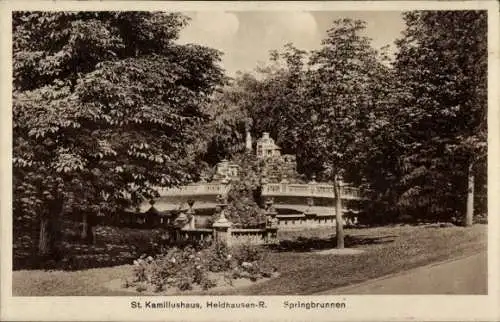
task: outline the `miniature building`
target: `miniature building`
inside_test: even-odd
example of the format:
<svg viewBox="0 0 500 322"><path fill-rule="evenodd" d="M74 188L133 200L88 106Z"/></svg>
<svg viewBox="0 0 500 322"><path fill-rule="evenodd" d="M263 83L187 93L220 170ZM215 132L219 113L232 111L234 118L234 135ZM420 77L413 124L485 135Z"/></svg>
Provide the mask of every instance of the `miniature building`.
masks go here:
<svg viewBox="0 0 500 322"><path fill-rule="evenodd" d="M275 141L271 138L270 137L268 132L264 132L262 137L261 138L257 140L256 149L256 154L258 158L280 157L281 155L281 148L275 144Z"/></svg>
<svg viewBox="0 0 500 322"><path fill-rule="evenodd" d="M232 162L225 160L223 160L217 164L216 173L214 177L215 180L229 179L233 179L238 177L239 170L239 166L236 164Z"/></svg>
<svg viewBox="0 0 500 322"><path fill-rule="evenodd" d="M265 160L263 171L263 175L269 179L269 182L280 182L283 178L287 178L293 180L298 177L298 173L296 171L296 159L295 155L287 154L281 154L281 149L270 136L269 132L264 132L261 138L256 141L256 154L257 158ZM229 180L237 179L239 174L239 167L237 164L227 160L223 160L216 165L216 172L213 178L213 180L219 181L224 179ZM246 150L250 152L252 139L249 131L247 131L246 144Z"/></svg>
<svg viewBox="0 0 500 322"><path fill-rule="evenodd" d="M264 132L262 137L257 141L256 150L256 154L259 159L265 159L265 165L263 171L263 175L268 178L269 182L278 182L285 178L293 180L298 177L298 173L296 171L296 156L288 154L281 154L281 149L270 136L268 132Z"/></svg>

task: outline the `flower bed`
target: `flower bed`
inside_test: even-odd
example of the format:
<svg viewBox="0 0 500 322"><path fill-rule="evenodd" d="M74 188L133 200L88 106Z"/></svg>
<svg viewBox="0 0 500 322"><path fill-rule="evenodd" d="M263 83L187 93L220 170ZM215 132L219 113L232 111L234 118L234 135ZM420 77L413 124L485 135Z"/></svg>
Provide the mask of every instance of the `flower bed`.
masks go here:
<svg viewBox="0 0 500 322"><path fill-rule="evenodd" d="M155 293L176 290L180 291L205 290L218 286L222 283L232 286L235 280L244 279L254 282L261 279L270 278L277 275L277 269L264 260L266 254L259 246L244 244L229 248L219 242L208 245L186 246L182 248L176 247L171 248L165 253L154 256L144 256L134 261L133 277L129 279L124 279L121 286L127 289L133 289L138 292L151 292Z"/></svg>

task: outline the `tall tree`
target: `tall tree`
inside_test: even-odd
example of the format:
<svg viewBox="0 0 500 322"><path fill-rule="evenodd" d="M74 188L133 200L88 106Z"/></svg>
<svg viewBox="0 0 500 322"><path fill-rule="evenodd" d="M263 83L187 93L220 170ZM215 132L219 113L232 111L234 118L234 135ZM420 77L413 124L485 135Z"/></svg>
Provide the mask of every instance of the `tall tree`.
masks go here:
<svg viewBox="0 0 500 322"><path fill-rule="evenodd" d="M195 151L192 145L198 141L200 125L206 117L201 110L224 77L218 64L220 53L212 49L196 45L179 45L174 42L181 28L187 23L186 18L177 13L123 12L16 12L13 16L13 59L14 69L13 124L14 213L19 220L40 220L39 254L53 254L58 220L64 210L95 216L97 212L114 212L156 195L155 186L175 186L191 180L196 176ZM86 227L84 234L92 232Z"/></svg>
<svg viewBox="0 0 500 322"><path fill-rule="evenodd" d="M429 218L449 217L449 214L461 213L465 225L472 225L474 190L474 186L485 187L474 183L474 175L479 172L485 172L487 96L487 12L475 11L418 11L403 14L407 26L403 37L398 43L399 49L395 64L397 76L402 87L399 105L401 110L396 115L404 132L402 138L408 147L402 156L403 175L401 179L401 192L399 200L401 206L426 213Z"/></svg>
<svg viewBox="0 0 500 322"><path fill-rule="evenodd" d="M402 174L399 163L400 157L406 147L406 143L401 138L404 128L400 128L398 121L394 116L401 111L398 104L401 90L405 87L399 83L388 52L389 47L385 46L378 53L378 63L373 65L370 76L370 81L367 85L366 92L372 101L368 108L362 116L362 122L358 122L357 132L358 140L357 144L352 148L356 157L351 160L349 180L361 188L365 196L370 198L370 202L363 203L363 212L366 216L359 218L364 222L374 224L382 224L396 221L400 218L396 205L399 181Z"/></svg>
<svg viewBox="0 0 500 322"><path fill-rule="evenodd" d="M358 145L363 144L364 140L360 132L364 127L373 108L372 85L374 80L373 75L377 73L377 67L380 63L377 58L377 53L370 45L370 39L361 35L366 23L358 20L343 19L335 21L322 43L322 48L312 54L306 85L308 89L306 104L308 111L303 117L304 121L301 126L301 146L306 147L299 153L299 157L312 159L321 165L320 178L332 182L334 186L337 244L338 248L344 248L344 238L341 197L342 181L351 181L355 173L352 169L358 156Z"/></svg>

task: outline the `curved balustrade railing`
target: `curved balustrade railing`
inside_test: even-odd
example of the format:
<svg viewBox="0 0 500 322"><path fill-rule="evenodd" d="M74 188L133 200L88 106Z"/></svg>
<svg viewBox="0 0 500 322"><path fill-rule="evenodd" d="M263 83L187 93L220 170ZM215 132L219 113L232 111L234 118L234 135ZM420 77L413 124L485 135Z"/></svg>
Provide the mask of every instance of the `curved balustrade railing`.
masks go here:
<svg viewBox="0 0 500 322"><path fill-rule="evenodd" d="M160 193L160 196L164 196L177 195L181 196L198 195L213 195L224 194L228 192L230 188L229 185L222 184L218 183L204 183L202 184L192 184L180 187L174 188L158 188L158 192Z"/></svg>
<svg viewBox="0 0 500 322"><path fill-rule="evenodd" d="M334 194L333 185L318 183L303 184L287 183L271 183L263 185L262 196L287 196L310 197L315 197L334 198ZM192 184L177 188L159 188L160 196L189 196L226 194L229 190L231 185L219 183L202 183L198 184ZM354 187L344 185L341 188L341 193L342 199L363 199L359 189Z"/></svg>
<svg viewBox="0 0 500 322"><path fill-rule="evenodd" d="M273 184L266 184L263 188L262 194L265 196L301 196L308 197L306 196L317 197L334 198L334 189L333 185L316 183L310 184L291 184L275 183ZM363 199L359 189L348 186L343 186L341 189L341 195L342 199Z"/></svg>

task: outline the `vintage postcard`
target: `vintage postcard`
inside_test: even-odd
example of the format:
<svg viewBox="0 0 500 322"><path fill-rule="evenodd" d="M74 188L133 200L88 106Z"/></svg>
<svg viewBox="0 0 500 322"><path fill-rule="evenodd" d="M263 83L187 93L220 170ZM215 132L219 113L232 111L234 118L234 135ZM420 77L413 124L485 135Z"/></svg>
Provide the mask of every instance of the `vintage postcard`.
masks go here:
<svg viewBox="0 0 500 322"><path fill-rule="evenodd" d="M1 222L1 288L0 319L8 321L115 321L244 321L316 321L499 320L499 157L499 6L497 1L429 2L370 1L320 2L7 1L1 3Z"/></svg>

